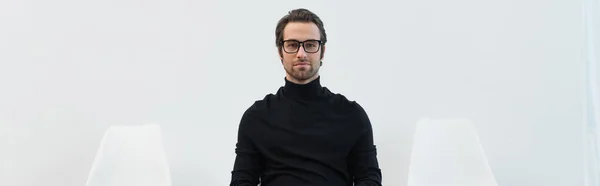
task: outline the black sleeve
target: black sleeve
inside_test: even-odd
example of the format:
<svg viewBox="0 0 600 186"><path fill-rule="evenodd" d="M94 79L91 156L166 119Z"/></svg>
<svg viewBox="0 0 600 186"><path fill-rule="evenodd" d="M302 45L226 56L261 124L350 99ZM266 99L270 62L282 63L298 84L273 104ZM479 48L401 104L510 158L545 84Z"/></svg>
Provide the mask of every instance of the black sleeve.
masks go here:
<svg viewBox="0 0 600 186"><path fill-rule="evenodd" d="M233 168L230 186L256 186L260 183L259 178L264 169L264 159L260 153L256 149L250 134L252 134L252 126L256 121L256 114L252 112L253 107L246 110L241 119L239 126L236 146L235 150L236 156Z"/></svg>
<svg viewBox="0 0 600 186"><path fill-rule="evenodd" d="M355 186L382 186L382 178L381 171L378 164L377 154L377 150L374 144L372 126L368 117L363 108L358 105L357 114L358 117L356 121L361 122L359 123L360 129L360 136L350 153L349 160L349 166L354 180Z"/></svg>

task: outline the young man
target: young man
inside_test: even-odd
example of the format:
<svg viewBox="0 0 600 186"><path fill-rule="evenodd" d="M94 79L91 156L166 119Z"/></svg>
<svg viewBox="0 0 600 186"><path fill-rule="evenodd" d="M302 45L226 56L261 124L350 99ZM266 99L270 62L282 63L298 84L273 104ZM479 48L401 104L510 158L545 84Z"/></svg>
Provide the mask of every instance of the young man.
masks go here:
<svg viewBox="0 0 600 186"><path fill-rule="evenodd" d="M306 9L297 9L291 11L279 21L275 31L277 48L283 67L286 72L285 85L279 88L276 94L269 94L249 107L242 116L238 131L238 137L235 151L237 155L234 164L230 186L271 186L381 186L381 171L378 164L377 153L373 140L372 126L366 113L358 103L350 101L340 94L335 94L320 84L319 68L322 64L327 38L323 24L318 16Z"/></svg>

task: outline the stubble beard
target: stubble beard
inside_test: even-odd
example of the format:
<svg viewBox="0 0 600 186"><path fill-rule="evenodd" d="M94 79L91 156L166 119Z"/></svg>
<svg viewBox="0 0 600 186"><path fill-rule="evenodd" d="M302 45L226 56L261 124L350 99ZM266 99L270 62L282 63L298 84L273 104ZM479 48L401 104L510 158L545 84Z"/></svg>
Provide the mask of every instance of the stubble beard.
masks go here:
<svg viewBox="0 0 600 186"><path fill-rule="evenodd" d="M299 81L303 81L307 80L311 78L315 75L318 70L319 69L314 68L312 64L311 63L310 67L294 68L296 67L292 66L288 69L286 69L286 72L293 78Z"/></svg>

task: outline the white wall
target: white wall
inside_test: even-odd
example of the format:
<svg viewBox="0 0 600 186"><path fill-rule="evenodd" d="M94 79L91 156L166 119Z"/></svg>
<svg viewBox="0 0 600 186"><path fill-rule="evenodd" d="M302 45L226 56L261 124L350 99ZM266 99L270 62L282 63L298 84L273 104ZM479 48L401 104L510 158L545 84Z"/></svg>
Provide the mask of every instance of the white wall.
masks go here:
<svg viewBox="0 0 600 186"><path fill-rule="evenodd" d="M600 99L600 39L599 35L600 27L600 0L587 0L583 1L585 21L585 31L586 37L584 51L584 58L586 62L585 66L587 79L585 89L585 119L584 132L585 130L584 181L584 186L600 186Z"/></svg>
<svg viewBox="0 0 600 186"><path fill-rule="evenodd" d="M582 103L582 28L580 1L508 0L361 1L357 2L327 1L158 1L124 0L85 1L67 0L56 1L8 0L0 3L0 186L82 186L85 181L104 130L111 125L131 125L154 123L161 124L175 185L226 185L229 181L234 155L235 135L241 114L255 100L277 90L283 83L283 74L274 45L274 27L279 18L292 8L306 7L320 15L325 22L330 41L322 70L322 84L361 103L367 111L373 123L385 185L403 186L406 182L412 136L415 124L420 117L446 118L453 117L469 117L475 122L492 168L501 186L575 186L583 183Z"/></svg>

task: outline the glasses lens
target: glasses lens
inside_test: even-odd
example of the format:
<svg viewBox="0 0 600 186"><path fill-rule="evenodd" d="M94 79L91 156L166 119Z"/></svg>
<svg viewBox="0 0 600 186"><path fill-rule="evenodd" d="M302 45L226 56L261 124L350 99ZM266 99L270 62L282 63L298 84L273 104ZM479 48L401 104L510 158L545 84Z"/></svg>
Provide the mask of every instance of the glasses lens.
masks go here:
<svg viewBox="0 0 600 186"><path fill-rule="evenodd" d="M283 47L286 52L296 52L298 50L299 46L299 42L297 41L286 41L283 43Z"/></svg>
<svg viewBox="0 0 600 186"><path fill-rule="evenodd" d="M314 40L310 40L308 41L303 42L303 47L305 51L305 52L312 53L319 51L320 45L319 41ZM296 41L284 41L283 46L284 51L288 53L293 53L297 52L300 47L300 42Z"/></svg>
<svg viewBox="0 0 600 186"><path fill-rule="evenodd" d="M313 53L318 51L319 49L319 42L317 41L307 41L305 42L304 43L304 48L306 52Z"/></svg>

